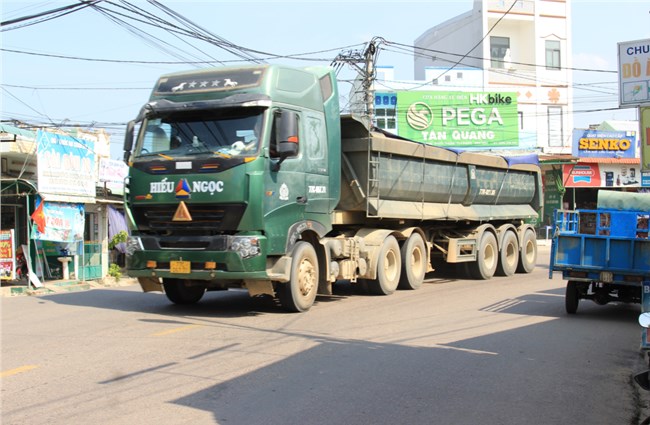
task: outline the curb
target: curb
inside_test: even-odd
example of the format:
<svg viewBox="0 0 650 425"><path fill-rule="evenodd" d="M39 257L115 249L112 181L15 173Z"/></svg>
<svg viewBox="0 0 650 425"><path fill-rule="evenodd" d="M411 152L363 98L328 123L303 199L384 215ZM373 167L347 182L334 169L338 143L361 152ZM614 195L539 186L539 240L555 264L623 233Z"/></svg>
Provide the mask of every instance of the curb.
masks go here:
<svg viewBox="0 0 650 425"><path fill-rule="evenodd" d="M86 281L68 280L70 281L57 281L44 283L42 287L36 288L23 284L1 287L0 297L33 296L60 294L71 292L79 292L97 288L116 287L129 286L138 283L137 279L128 277L117 280L111 277L107 277L100 280Z"/></svg>

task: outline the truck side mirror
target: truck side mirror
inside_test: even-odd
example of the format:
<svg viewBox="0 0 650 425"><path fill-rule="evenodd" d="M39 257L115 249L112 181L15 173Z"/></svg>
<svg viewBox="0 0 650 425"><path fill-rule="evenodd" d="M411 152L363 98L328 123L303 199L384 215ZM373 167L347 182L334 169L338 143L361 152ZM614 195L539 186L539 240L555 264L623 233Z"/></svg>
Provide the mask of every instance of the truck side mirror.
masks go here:
<svg viewBox="0 0 650 425"><path fill-rule="evenodd" d="M124 154L124 162L128 162L130 158L133 145L135 121L128 121L125 133L125 137L123 146Z"/></svg>
<svg viewBox="0 0 650 425"><path fill-rule="evenodd" d="M282 161L288 157L297 155L299 146L298 123L298 118L296 113L288 111L281 111L276 117L275 129L276 129L275 139L277 144L276 149L277 156L279 156L281 161Z"/></svg>

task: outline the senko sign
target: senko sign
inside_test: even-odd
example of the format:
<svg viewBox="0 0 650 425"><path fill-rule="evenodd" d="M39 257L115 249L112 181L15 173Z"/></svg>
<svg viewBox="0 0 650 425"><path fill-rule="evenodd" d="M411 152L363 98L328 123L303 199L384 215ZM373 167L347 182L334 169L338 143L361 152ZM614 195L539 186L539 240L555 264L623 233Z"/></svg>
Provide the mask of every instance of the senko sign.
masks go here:
<svg viewBox="0 0 650 425"><path fill-rule="evenodd" d="M633 131L605 131L595 130L577 129L573 131L572 156L584 158L588 157L611 158L635 158L637 143L637 133Z"/></svg>

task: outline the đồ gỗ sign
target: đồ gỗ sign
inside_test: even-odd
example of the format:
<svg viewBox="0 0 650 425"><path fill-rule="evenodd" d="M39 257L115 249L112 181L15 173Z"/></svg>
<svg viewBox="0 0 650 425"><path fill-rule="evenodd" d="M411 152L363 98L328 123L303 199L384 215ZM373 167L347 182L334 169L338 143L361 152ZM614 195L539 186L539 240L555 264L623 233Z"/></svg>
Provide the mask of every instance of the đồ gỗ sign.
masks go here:
<svg viewBox="0 0 650 425"><path fill-rule="evenodd" d="M633 131L605 131L597 130L577 129L573 131L572 155L581 158L635 158L638 144L637 132Z"/></svg>

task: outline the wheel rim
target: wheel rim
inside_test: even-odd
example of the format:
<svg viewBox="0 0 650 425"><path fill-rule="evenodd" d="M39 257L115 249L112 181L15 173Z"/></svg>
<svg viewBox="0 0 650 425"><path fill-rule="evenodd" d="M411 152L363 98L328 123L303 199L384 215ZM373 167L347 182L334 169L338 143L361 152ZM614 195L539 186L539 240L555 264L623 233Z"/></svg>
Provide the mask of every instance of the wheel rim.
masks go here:
<svg viewBox="0 0 650 425"><path fill-rule="evenodd" d="M530 239L526 241L525 250L525 257L528 264L531 264L534 260L535 262L535 248L533 243Z"/></svg>
<svg viewBox="0 0 650 425"><path fill-rule="evenodd" d="M307 259L303 259L300 263L298 270L298 274L299 290L302 295L307 296L314 288L316 284L316 276L315 269L312 263Z"/></svg>
<svg viewBox="0 0 650 425"><path fill-rule="evenodd" d="M423 265L423 256L421 251L419 247L415 247L412 251L411 253L410 260L410 265L413 270L419 271L422 269Z"/></svg>
<svg viewBox="0 0 650 425"><path fill-rule="evenodd" d="M515 263L518 257L518 253L515 247L514 243L511 243L506 246L506 260L508 264L511 268Z"/></svg>
<svg viewBox="0 0 650 425"><path fill-rule="evenodd" d="M488 269L492 269L495 266L497 258L496 255L494 248L492 244L488 244L485 249L484 252L484 262Z"/></svg>
<svg viewBox="0 0 650 425"><path fill-rule="evenodd" d="M388 280L392 281L396 279L399 268L399 265L394 250L389 250L386 254L384 264L383 263L384 274L388 279Z"/></svg>

